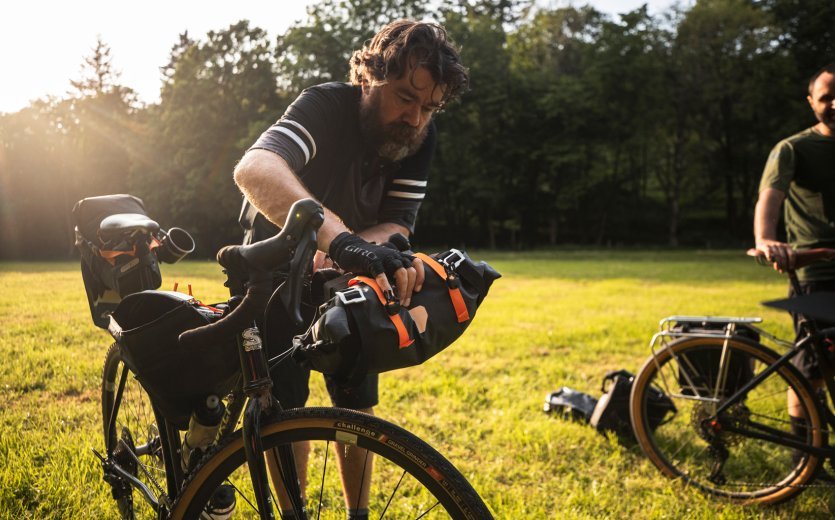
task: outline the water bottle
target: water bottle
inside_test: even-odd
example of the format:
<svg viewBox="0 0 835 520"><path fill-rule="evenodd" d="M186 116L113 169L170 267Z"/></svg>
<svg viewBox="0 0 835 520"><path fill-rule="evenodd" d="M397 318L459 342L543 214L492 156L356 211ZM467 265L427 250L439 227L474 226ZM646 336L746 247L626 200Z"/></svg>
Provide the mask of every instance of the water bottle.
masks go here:
<svg viewBox="0 0 835 520"><path fill-rule="evenodd" d="M215 395L210 395L203 403L194 410L190 418L188 430L185 435L181 452L181 463L184 470L190 469L189 464L192 460L196 462L214 440L218 430L225 411L224 403Z"/></svg>

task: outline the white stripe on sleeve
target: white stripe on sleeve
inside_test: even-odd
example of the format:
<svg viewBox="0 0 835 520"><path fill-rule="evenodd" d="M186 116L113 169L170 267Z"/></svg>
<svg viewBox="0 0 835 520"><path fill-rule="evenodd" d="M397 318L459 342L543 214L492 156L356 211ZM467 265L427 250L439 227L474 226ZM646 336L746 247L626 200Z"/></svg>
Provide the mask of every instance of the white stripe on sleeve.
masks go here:
<svg viewBox="0 0 835 520"><path fill-rule="evenodd" d="M392 190L387 192L388 197L389 196L401 198L420 200L425 198L425 194L421 193L413 193L400 191L396 191Z"/></svg>
<svg viewBox="0 0 835 520"><path fill-rule="evenodd" d="M310 152L307 146L301 138L292 131L284 127L278 126L277 129L280 132L290 137L299 147L303 152L305 156L305 165L310 159Z"/></svg>
<svg viewBox="0 0 835 520"><path fill-rule="evenodd" d="M422 187L427 187L427 181L414 180L408 179L393 179L392 182L394 184L398 184L407 186Z"/></svg>
<svg viewBox="0 0 835 520"><path fill-rule="evenodd" d="M288 119L284 119L280 122L291 124L297 128L306 136L310 143L312 147L312 151L311 158L315 157L317 152L316 145L315 141L308 131L302 125L295 121Z"/></svg>

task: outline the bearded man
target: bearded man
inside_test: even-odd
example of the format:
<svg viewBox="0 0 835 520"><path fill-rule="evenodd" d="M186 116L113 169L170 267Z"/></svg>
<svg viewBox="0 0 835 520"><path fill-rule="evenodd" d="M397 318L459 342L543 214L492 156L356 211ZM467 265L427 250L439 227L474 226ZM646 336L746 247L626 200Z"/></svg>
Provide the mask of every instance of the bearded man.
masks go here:
<svg viewBox="0 0 835 520"><path fill-rule="evenodd" d="M332 259L340 269L374 277L382 290L392 292L392 282L401 304L408 305L413 291L420 291L423 280L423 264L391 248L380 246L393 232L409 236L414 230L416 216L427 189L430 165L436 144L436 131L432 116L467 88L468 74L444 29L436 24L401 20L388 24L350 58L350 83L328 83L307 88L289 107L279 121L266 130L238 163L233 177L246 198L240 219L247 244L274 236L294 201L312 196L325 207L325 220L319 232L315 267L329 266ZM340 460L347 504L353 518L367 516L367 487L370 473L362 470L367 463L365 450L349 446ZM305 406L308 396L309 371L288 360L273 370L274 392L285 408ZM371 375L358 385L347 385L326 377L326 383L333 405L371 413L378 400L378 376ZM300 479L304 485L305 447L295 446ZM277 332L285 344L267 347L286 349L294 331ZM361 487L346 483L363 480ZM360 479L349 478L353 471Z"/></svg>
<svg viewBox="0 0 835 520"><path fill-rule="evenodd" d="M817 71L809 80L807 101L817 121L815 125L781 141L773 149L766 164L760 186L759 198L755 210L754 229L756 248L763 252L777 270L795 269L795 251L820 247L835 248L835 61ZM835 292L835 263L827 261L798 270L801 294L817 292ZM824 385L816 358L805 350L791 360L816 389ZM793 431L800 436L806 435L801 404L797 396L789 389L788 402ZM787 242L778 241L777 229L781 205L783 209ZM799 334L798 317L794 315L795 329ZM821 328L832 325L827 323L817 323ZM794 295L794 290L790 288L790 295Z"/></svg>

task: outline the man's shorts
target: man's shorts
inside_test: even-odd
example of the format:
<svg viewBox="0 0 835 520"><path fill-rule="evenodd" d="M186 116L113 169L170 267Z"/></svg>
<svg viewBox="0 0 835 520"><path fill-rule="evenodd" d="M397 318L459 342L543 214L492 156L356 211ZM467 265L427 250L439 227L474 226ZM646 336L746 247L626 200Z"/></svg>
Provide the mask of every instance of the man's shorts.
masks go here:
<svg viewBox="0 0 835 520"><path fill-rule="evenodd" d="M271 370L273 385L272 392L284 409L304 407L309 397L309 387L310 369L300 366L288 356ZM359 384L349 385L337 381L329 376L324 376L327 390L333 405L338 407L359 410L370 408L378 404L378 374L367 375ZM281 302L276 302L268 311L268 322L267 329L260 321L258 324L262 331L268 359L284 352L290 348L293 336L304 332L304 328L297 328L292 325ZM302 303L303 322L308 323L312 321L315 311L315 305Z"/></svg>
<svg viewBox="0 0 835 520"><path fill-rule="evenodd" d="M817 360L812 352L807 349L805 349L792 359L792 365L793 363L806 378L814 380L822 378ZM812 281L800 283L801 294L810 294L816 292L835 292L835 280L828 280L824 281ZM803 338L799 326L799 315L792 313L792 317L797 341ZM835 326L835 324L816 320L817 327L821 329ZM797 294L791 286L789 288L789 297L793 297ZM830 350L829 355L830 361L835 361L835 356Z"/></svg>
<svg viewBox="0 0 835 520"><path fill-rule="evenodd" d="M305 405L309 396L309 387L310 369L302 367L288 357L271 370L271 375L274 383L273 394L279 401L283 408L292 408L301 407ZM329 376L324 376L327 390L333 405L338 407L359 410L370 408L378 404L378 374L373 374L368 376L356 386L342 384Z"/></svg>

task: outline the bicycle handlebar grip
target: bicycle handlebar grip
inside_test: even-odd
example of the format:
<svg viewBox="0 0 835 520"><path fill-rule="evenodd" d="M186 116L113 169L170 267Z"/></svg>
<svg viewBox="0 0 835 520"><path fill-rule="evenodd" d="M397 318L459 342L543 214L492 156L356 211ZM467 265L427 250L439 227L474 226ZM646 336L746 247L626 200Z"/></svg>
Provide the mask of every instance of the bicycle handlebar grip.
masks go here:
<svg viewBox="0 0 835 520"><path fill-rule="evenodd" d="M797 269L823 261L835 259L835 249L823 248L816 248L796 252L796 257L795 268Z"/></svg>
<svg viewBox="0 0 835 520"><path fill-rule="evenodd" d="M816 248L812 249L795 251L795 270L823 261L831 260L835 259L835 249L823 248ZM747 250L746 254L754 258L761 265L768 265L769 262L765 253L757 249L752 248Z"/></svg>

